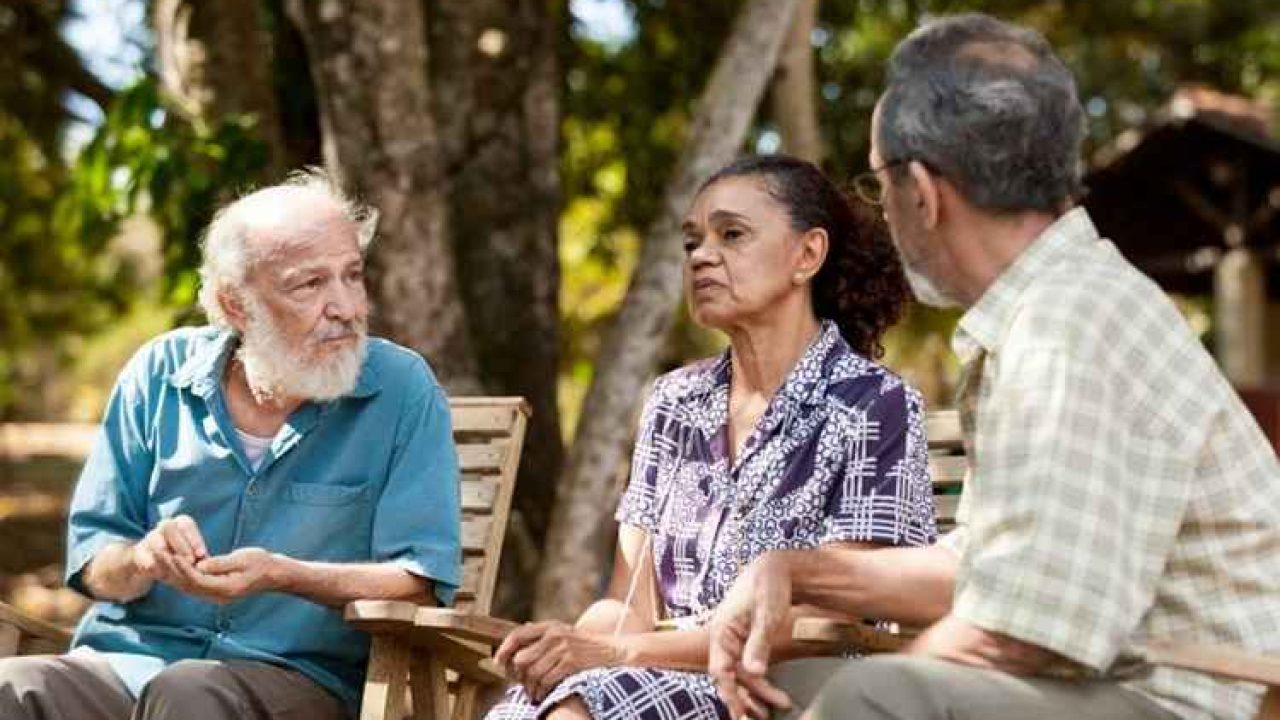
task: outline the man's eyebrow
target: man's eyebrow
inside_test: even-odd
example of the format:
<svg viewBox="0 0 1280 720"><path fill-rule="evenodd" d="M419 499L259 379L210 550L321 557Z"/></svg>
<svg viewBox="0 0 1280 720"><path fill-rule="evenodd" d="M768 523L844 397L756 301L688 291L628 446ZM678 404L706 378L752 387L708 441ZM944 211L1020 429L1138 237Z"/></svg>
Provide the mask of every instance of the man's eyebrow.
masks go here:
<svg viewBox="0 0 1280 720"><path fill-rule="evenodd" d="M300 276L310 274L324 272L325 266L318 264L304 264L300 265L295 265L287 267L281 271L279 276L283 279L287 280Z"/></svg>
<svg viewBox="0 0 1280 720"><path fill-rule="evenodd" d="M698 225L694 221L686 219L683 222L680 227L682 234L695 234L698 230Z"/></svg>

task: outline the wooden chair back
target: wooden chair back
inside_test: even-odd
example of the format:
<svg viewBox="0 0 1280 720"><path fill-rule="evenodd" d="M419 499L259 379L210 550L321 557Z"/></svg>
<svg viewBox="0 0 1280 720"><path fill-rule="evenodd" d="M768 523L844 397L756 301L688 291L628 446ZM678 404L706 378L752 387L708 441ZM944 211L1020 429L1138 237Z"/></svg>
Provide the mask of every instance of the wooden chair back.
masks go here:
<svg viewBox="0 0 1280 720"><path fill-rule="evenodd" d="M944 534L954 528L960 494L967 472L967 462L965 457L958 412L954 410L933 411L927 415L927 424L929 467L933 485L938 535Z"/></svg>
<svg viewBox="0 0 1280 720"><path fill-rule="evenodd" d="M522 397L458 397L450 400L454 436L461 472L460 489L462 512L463 580L457 596L457 608L486 615L491 609L510 508L530 410Z"/></svg>

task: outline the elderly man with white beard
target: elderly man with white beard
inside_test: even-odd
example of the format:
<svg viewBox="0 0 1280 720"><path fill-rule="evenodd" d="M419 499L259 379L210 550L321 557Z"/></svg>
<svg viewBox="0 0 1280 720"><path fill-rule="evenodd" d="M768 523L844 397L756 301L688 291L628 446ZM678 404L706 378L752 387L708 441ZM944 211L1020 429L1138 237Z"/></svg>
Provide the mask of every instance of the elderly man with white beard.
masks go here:
<svg viewBox="0 0 1280 720"><path fill-rule="evenodd" d="M150 342L126 365L111 396L97 440L76 487L69 519L67 583L97 601L79 625L70 654L0 660L0 718L87 720L240 718L328 720L354 714L369 641L342 621L341 606L358 597L450 602L460 579L458 471L445 395L421 356L384 340L365 338L368 307L362 274L373 214L345 198L322 173L309 172L237 200L217 214L205 235L200 300L212 326L174 330Z"/></svg>

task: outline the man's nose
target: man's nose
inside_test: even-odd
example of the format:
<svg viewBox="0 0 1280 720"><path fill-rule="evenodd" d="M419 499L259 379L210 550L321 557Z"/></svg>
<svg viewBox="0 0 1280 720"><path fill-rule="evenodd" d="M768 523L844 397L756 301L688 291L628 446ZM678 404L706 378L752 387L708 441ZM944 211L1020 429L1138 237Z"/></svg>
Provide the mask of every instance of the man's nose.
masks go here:
<svg viewBox="0 0 1280 720"><path fill-rule="evenodd" d="M331 318L343 321L351 321L361 314L365 304L363 288L351 287L337 282L329 298L326 308L326 314Z"/></svg>

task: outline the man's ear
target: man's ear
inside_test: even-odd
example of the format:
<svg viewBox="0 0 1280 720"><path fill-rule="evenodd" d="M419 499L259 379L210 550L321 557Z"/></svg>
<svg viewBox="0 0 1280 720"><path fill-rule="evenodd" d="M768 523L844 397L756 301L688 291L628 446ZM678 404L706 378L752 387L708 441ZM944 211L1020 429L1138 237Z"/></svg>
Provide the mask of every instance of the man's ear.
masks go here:
<svg viewBox="0 0 1280 720"><path fill-rule="evenodd" d="M812 228L804 233L800 238L801 247L799 260L794 270L795 275L806 280L812 279L818 272L824 261L829 249L829 237L827 231L821 228Z"/></svg>
<svg viewBox="0 0 1280 720"><path fill-rule="evenodd" d="M243 333L248 323L248 315L238 292L223 286L217 293L217 300L223 312L234 329L238 332Z"/></svg>
<svg viewBox="0 0 1280 720"><path fill-rule="evenodd" d="M931 230L935 228L938 222L941 210L940 203L940 189L937 178L921 163L917 161L911 161L908 166L908 170L915 182L917 210L920 214L921 222L924 229Z"/></svg>

